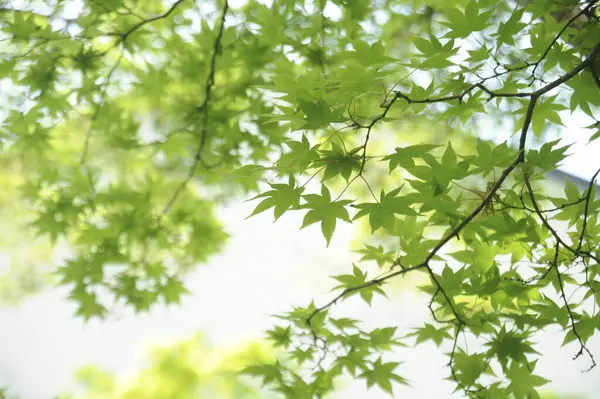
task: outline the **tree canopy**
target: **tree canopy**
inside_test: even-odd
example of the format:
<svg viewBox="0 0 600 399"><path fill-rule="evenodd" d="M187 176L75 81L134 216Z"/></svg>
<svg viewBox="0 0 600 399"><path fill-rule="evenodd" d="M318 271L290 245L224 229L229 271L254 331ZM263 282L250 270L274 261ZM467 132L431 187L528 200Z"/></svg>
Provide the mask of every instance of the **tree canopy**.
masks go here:
<svg viewBox="0 0 600 399"><path fill-rule="evenodd" d="M303 213L302 227L317 224L327 246L342 221L369 229L355 263L331 285L337 291L329 302L295 306L267 334L281 352L278 360L250 365L244 372L260 378L274 392L285 398L322 398L333 392L339 376L353 376L392 394L394 384L406 384L394 347L433 340L448 356L447 376L464 396L484 398L536 398L547 380L536 373L535 333L554 325L564 333L564 344L574 341L574 357L587 370L597 365L586 344L600 328L600 254L596 181L600 165L583 191L567 180L562 194L544 192L548 177L568 155L569 147L561 142L572 127L562 122L567 111L590 130L589 141L600 139L600 3L594 0L371 0L178 1L140 0L14 0L0 4L2 98L0 138L3 218L12 229L2 236L5 245L34 232L48 259L51 247L67 257L52 271L59 284L68 286L82 318L103 317L119 306L142 312L155 305L177 303L185 292L184 274L222 249L228 238L214 211L219 204L251 197L257 204L252 215L272 211L276 220L287 213ZM386 296L388 285L407 276L419 276L419 289L429 296L430 321L422 326L384 325L371 330L363 328L343 301L356 294L370 305L376 296Z"/></svg>

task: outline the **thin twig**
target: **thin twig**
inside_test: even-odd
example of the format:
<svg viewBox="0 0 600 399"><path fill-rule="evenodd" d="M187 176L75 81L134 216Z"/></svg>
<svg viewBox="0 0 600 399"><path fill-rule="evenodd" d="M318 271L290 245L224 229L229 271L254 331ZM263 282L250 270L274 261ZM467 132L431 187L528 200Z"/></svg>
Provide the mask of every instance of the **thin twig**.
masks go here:
<svg viewBox="0 0 600 399"><path fill-rule="evenodd" d="M436 246L432 249L423 262L416 266L400 270L382 278L372 280L357 286L347 288L332 300L312 312L305 321L316 339L316 335L311 326L311 320L317 314L329 308L348 295L374 285L379 285L390 279L414 270L426 269L432 281L436 287L436 296L439 291L445 298L458 323L465 323L455 308L451 299L445 291L430 267L429 263L446 244L459 234L464 227L468 224L491 202L503 183L517 166L525 161L525 152L526 140L536 103L539 97L566 82L590 65L600 51L600 42L598 42L587 58L571 71L559 77L536 91L521 96L518 92L514 97L530 97L520 134L518 153L509 166L504 169L501 175L478 206L457 225L451 232L444 236ZM577 255L586 255L598 261L591 253L582 251L576 251L565 244L544 218L538 207L533 194L533 190L526 176L525 181L535 209L546 227L549 228L558 241ZM397 94L390 102L382 114L369 124L366 129L372 128L375 123L386 115L396 99L403 98L410 102L416 102L401 94ZM447 101L459 99L461 95L448 97ZM434 101L421 100L420 103L437 102L442 102L438 99Z"/></svg>
<svg viewBox="0 0 600 399"><path fill-rule="evenodd" d="M592 177L589 183L587 191L585 197L585 205L583 217L583 223L582 228L579 239L578 245L575 251L579 251L581 249L587 226L590 199L592 191L594 187L596 178L600 172L600 167Z"/></svg>
<svg viewBox="0 0 600 399"><path fill-rule="evenodd" d="M554 259L553 263L553 267L556 272L557 276L557 280L559 285L560 295L562 298L570 320L572 330L580 345L579 351L574 355L573 360L575 360L583 354L584 350L588 355L592 363L590 367L583 371L589 371L595 367L596 365L595 359L583 341L576 328L575 319L566 297L564 289L564 284L562 278L561 272L559 271L557 259L559 250L561 245L557 240L556 245Z"/></svg>
<svg viewBox="0 0 600 399"><path fill-rule="evenodd" d="M108 87L115 72L120 65L124 56L124 50L122 49L116 61L111 68L107 76L105 81L102 85L100 101L96 105L90 123L85 135L83 148L82 153L80 160L80 165L84 166L86 162L89 151L89 146L94 126L97 121L100 111L105 102L107 93Z"/></svg>
<svg viewBox="0 0 600 399"><path fill-rule="evenodd" d="M530 79L533 79L537 68L546 57L553 46L555 45L562 35L571 24L576 21L579 17L587 12L593 7L594 3L592 1L588 6L581 10L568 21L553 39L537 62L533 63L534 68L531 72Z"/></svg>
<svg viewBox="0 0 600 399"><path fill-rule="evenodd" d="M172 196L165 206L162 212L163 215L169 212L171 208L193 177L198 166L202 161L202 154L206 141L206 137L208 133L208 113L216 68L216 58L220 51L228 7L228 2L225 0L223 6L217 35L214 42L209 72L206 83L204 100L198 109L202 111L202 124L199 143L191 166L186 177L177 188Z"/></svg>

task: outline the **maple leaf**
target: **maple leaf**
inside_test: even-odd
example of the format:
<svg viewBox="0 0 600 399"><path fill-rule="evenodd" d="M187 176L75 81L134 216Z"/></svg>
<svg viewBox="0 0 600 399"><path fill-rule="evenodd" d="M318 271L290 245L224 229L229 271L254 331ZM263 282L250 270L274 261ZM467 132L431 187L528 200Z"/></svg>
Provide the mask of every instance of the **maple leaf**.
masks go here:
<svg viewBox="0 0 600 399"><path fill-rule="evenodd" d="M402 186L391 191L386 194L382 189L379 201L374 203L363 203L352 206L361 210L353 217L356 219L369 215L369 222L371 227L371 231L374 232L381 227L383 227L391 231L394 229L394 215L417 215L417 213L411 206L414 202L413 195L405 196L397 196L403 188Z"/></svg>
<svg viewBox="0 0 600 399"><path fill-rule="evenodd" d="M249 217L253 216L271 208L274 208L274 212L275 220L282 216L284 212L290 209L295 209L299 206L301 195L304 190L304 187L297 187L294 178L290 176L288 184L270 184L272 190L266 192L249 199L252 200L265 197L268 197L258 204L252 213Z"/></svg>
<svg viewBox="0 0 600 399"><path fill-rule="evenodd" d="M303 228L315 223L321 222L321 229L323 234L326 239L328 246L329 244L337 223L337 218L350 223L350 218L345 206L354 201L347 200L332 201L330 193L327 187L323 185L321 191L321 195L313 194L302 195L302 198L307 202L299 207L302 209L310 209L305 216L301 228Z"/></svg>
<svg viewBox="0 0 600 399"><path fill-rule="evenodd" d="M373 362L372 367L358 377L366 379L368 388L376 385L384 391L392 394L392 381L400 383L404 385L408 385L408 381L394 372L394 370L401 364L397 362L390 362L384 363L382 359L380 358Z"/></svg>

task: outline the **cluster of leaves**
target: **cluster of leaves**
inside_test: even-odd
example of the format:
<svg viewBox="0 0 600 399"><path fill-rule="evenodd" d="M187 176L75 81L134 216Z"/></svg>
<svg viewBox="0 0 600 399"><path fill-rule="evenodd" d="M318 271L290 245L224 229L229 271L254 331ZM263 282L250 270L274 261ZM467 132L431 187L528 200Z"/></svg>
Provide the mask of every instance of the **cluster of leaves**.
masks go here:
<svg viewBox="0 0 600 399"><path fill-rule="evenodd" d="M277 219L287 212L306 211L302 227L318 223L328 244L339 222L368 221L372 235L351 273L337 276L339 295L325 305L300 307L281 317L289 324L274 327L268 335L288 353L276 361L253 365L246 369L287 398L323 397L334 390L337 378L349 374L392 393L393 384L407 382L386 352L415 336L417 343L430 340L448 349L449 376L467 396L487 398L539 397L536 389L547 381L536 374L535 332L558 324L571 342L596 365L585 344L600 326L596 310L600 251L594 178L583 192L567 183L564 196L549 196L541 191L547 173L556 169L569 149L547 138L564 127L560 111L578 112L592 130L600 127L600 25L596 0L494 1L490 0L420 1L275 0L270 6L251 0L233 10L226 0L214 2L139 0L85 1L74 11L71 2L58 0L1 6L0 38L6 45L0 61L0 74L11 85L2 95L3 124L0 133L4 158L22 161L22 197L35 214L31 226L54 242L65 239L74 254L56 271L62 284L69 284L82 317L104 316L109 302L121 300L141 312L157 301L177 302L184 290L180 274L218 250L227 236L213 214L215 204L237 192L257 191L268 181L254 214L273 209ZM431 322L402 338L394 325L365 330L352 317L333 317L332 305L356 294L371 305L375 294L386 296L385 284L408 275L421 275L426 281L420 289L430 297ZM444 134L427 141L413 128L438 133L449 128L458 135L478 130L483 117L498 122L493 143L473 138L453 146ZM380 273L373 279L365 271L369 260L376 261ZM460 335L476 344L459 346ZM487 181L485 191L467 189ZM384 148L384 154L374 155L373 148Z"/></svg>
<svg viewBox="0 0 600 399"><path fill-rule="evenodd" d="M235 173L243 160L265 161L270 147L281 143L285 130L276 126L257 129L273 107L261 101L264 66L275 59L276 53L244 26L225 26L225 10L216 17L210 9L198 14L195 3L180 1L165 9L161 0L120 3L89 1L79 10L70 1L36 2L27 5L7 4L0 7L2 18L0 35L4 45L0 62L3 80L10 83L3 95L1 138L3 165L18 165L18 174L13 179L19 201L31 228L52 244L67 242L69 257L55 273L61 284L72 286L72 297L79 305L79 314L86 318L105 315L112 305L123 303L137 311L147 310L154 302L177 303L184 292L182 274L220 249L228 236L214 215L216 202L242 190L256 189L257 180ZM183 29L183 34L173 33L174 26ZM198 27L197 15L203 16Z"/></svg>
<svg viewBox="0 0 600 399"><path fill-rule="evenodd" d="M436 10L429 34L414 39L407 66L379 40L367 45L351 42L353 50L326 65L318 79L308 70L301 84L275 81L271 90L284 94L281 98L293 107L279 107L292 130L304 130L303 140L289 143L290 151L274 163L280 174L299 173L286 167L291 156L296 168L317 169L310 177L321 176L321 194L304 194L307 184L300 185L290 176L288 184L272 184L254 214L274 207L276 219L286 212L308 209L302 226L320 222L325 241L330 242L337 222L367 218L375 241L389 243L384 238L395 238L395 245L365 245L362 261L374 260L380 269L377 278L368 278L366 268L354 265L352 274L335 276L340 294L319 308L312 302L281 317L289 322L268 332L275 344L288 350L287 361L248 368L248 373L261 377L286 397L322 397L335 389L335 379L346 374L391 393L393 383L407 383L397 370L399 363L384 360L384 353L416 336L416 343L430 340L448 348L449 376L466 396L482 398L539 397L538 388L549 381L536 374L535 332L556 324L565 332L564 345L575 340L578 346L575 358L587 355L590 369L597 364L585 344L600 328L598 284L598 246L597 215L600 205L595 192L597 171L583 193L568 181L564 197L551 197L540 192L548 172L557 168L569 147L558 147L558 141L543 141L552 125L564 126L558 112L567 109L580 112L591 120L591 129L598 129L600 29L595 2L534 2L505 10L495 2L471 1L457 8ZM495 146L478 139L460 155L451 145L422 144L398 146L392 154L370 157L367 150L380 123L426 111L429 118L476 127L474 114L511 115L516 138ZM370 306L374 294L386 295L385 284L409 274L422 274L427 282L420 290L429 295L432 321L401 338L393 325L366 332L355 319L334 316L330 311L340 301L357 294ZM391 174L400 168L400 180L376 196L367 171L375 163L384 163ZM389 81L404 65L430 74L426 88L411 80ZM367 186L372 201L343 198L357 178ZM361 103L361 98L374 94L375 81L386 89L377 113L372 102ZM562 21L549 20L548 15L566 8L573 11ZM478 181L489 181L485 191L476 192L464 187ZM357 75L355 59L362 60L360 82L349 77ZM337 196L330 192L335 177L342 183ZM460 335L471 341L470 350L458 344ZM310 106L301 98L309 94L315 98ZM323 129L313 135L312 145L306 130ZM336 37L334 26L322 33ZM464 199L475 192L476 204ZM569 294L575 290L581 292L575 301ZM310 365L308 376L301 367Z"/></svg>

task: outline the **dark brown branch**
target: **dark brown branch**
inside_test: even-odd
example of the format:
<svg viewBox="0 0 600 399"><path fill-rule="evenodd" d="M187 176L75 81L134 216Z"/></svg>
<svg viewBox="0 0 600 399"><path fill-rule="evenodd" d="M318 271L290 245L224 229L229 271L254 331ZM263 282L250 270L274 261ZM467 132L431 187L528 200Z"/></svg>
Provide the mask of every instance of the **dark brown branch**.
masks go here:
<svg viewBox="0 0 600 399"><path fill-rule="evenodd" d="M426 269L432 281L437 288L437 291L442 294L451 311L454 316L454 319L447 322L452 322L456 321L460 324L464 324L465 320L461 316L456 308L452 299L446 292L439 281L436 277L428 262L429 262L429 255L424 264L426 265Z"/></svg>
<svg viewBox="0 0 600 399"><path fill-rule="evenodd" d="M591 51L584 61L581 63L570 72L565 74L536 91L540 96L552 90L557 87L566 82L578 74L583 70L589 67L593 64L600 53L600 42L598 42Z"/></svg>
<svg viewBox="0 0 600 399"><path fill-rule="evenodd" d="M93 129L98 117L101 107L104 105L109 84L115 72L119 66L124 56L123 48L116 61L111 68L105 80L102 84L101 94L101 98L94 108L94 112L90 121L90 124L86 132L84 140L84 144L80 161L80 165L85 165L89 151L89 146Z"/></svg>
<svg viewBox="0 0 600 399"><path fill-rule="evenodd" d="M587 58L571 71L558 78L532 93L517 94L517 97L530 97L519 140L519 147L517 155L508 167L504 169L501 175L478 206L458 225L437 244L421 264L410 268L404 269L381 278L375 279L355 287L347 288L335 298L326 304L314 310L305 322L311 327L310 322L315 315L331 307L339 300L352 293L377 284L381 284L390 279L414 270L426 268L433 282L445 298L452 310L458 323L464 323L460 316L454 307L452 302L435 276L429 263L448 242L459 234L462 229L487 207L510 174L517 166L525 161L525 150L527 135L537 100L541 96L571 79L591 64L600 51L600 41L594 48ZM552 232L558 242L576 255L586 255L598 261L591 253L584 251L577 251L564 243L553 228L548 224L535 201L532 188L526 177L525 182L537 213L546 227ZM394 99L403 98L410 102L419 103L443 102L442 98L413 101L398 91ZM373 121L367 127L372 126L386 115L395 100L391 100L382 114ZM446 97L444 101L460 100L461 95ZM478 85L473 85L468 90L472 90ZM314 330L312 334L316 337Z"/></svg>
<svg viewBox="0 0 600 399"><path fill-rule="evenodd" d="M361 165L359 175L362 175L362 173L366 164L367 148L370 137L371 132L374 125L387 116L391 108L397 100L399 98L396 96L386 104L383 112L372 120L368 125L364 126L358 125L358 127L366 128L367 130L365 140L362 146L363 154L362 152Z"/></svg>
<svg viewBox="0 0 600 399"><path fill-rule="evenodd" d="M595 367L596 365L595 359L583 341L576 328L575 323L575 319L566 297L564 289L564 284L562 280L562 276L558 266L557 258L560 247L560 243L558 241L556 242L555 253L553 263L553 267L557 275L557 279L559 286L560 295L563 300L565 306L568 314L571 325L571 328L580 345L579 351L574 355L573 360L575 360L583 354L584 350L588 355L591 360L592 364L588 369L583 371L589 371Z"/></svg>
<svg viewBox="0 0 600 399"><path fill-rule="evenodd" d="M546 209L541 209L540 212L543 213L549 213L565 209L572 206L577 205L585 201L587 199L584 197L582 197L577 200L572 202L566 203L560 206L552 208ZM505 202L500 201L503 207L498 210L513 209L524 210L530 212L535 213L535 210L527 206L522 202L522 206L518 206L504 203Z"/></svg>
<svg viewBox="0 0 600 399"><path fill-rule="evenodd" d="M401 275L403 275L413 271L425 268L426 264L422 263L422 264L415 266L401 269L395 272L385 276L375 279L369 281L365 283L358 286L346 288L339 294L333 299L324 305L320 307L315 309L309 316L306 320L306 324L311 328L311 321L315 315L329 308L345 297L351 294L374 285L380 285L391 279Z"/></svg>
<svg viewBox="0 0 600 399"><path fill-rule="evenodd" d="M600 41L592 50L585 60L571 71L563 75L534 92L517 93L505 93L494 91L489 89L480 82L473 84L458 94L449 96L420 99L412 99L401 92L397 91L395 96L405 100L410 104L426 104L441 103L453 101L457 101L461 102L465 96L477 88L488 94L490 100L496 97L515 98L534 98L536 99L557 87L566 82L586 68L591 67L594 63L594 61L600 52ZM531 101L529 106L532 107Z"/></svg>
<svg viewBox="0 0 600 399"><path fill-rule="evenodd" d="M595 184L595 180L600 172L600 167L592 177L589 184L585 197L585 205L583 217L583 221L582 228L578 242L577 251L581 250L587 226L589 210L589 206L592 190Z"/></svg>
<svg viewBox="0 0 600 399"><path fill-rule="evenodd" d="M162 213L163 215L169 212L171 208L193 177L195 173L199 163L204 164L202 158L202 152L205 146L207 133L209 101L210 102L216 68L216 60L217 56L220 52L221 45L228 8L228 2L225 0L223 6L217 35L214 42L213 48L207 80L205 86L205 95L202 103L198 108L202 113L202 127L201 127L199 143L191 166L186 177L177 188L172 196L164 208Z"/></svg>
<svg viewBox="0 0 600 399"><path fill-rule="evenodd" d="M553 39L544 52L538 61L533 64L533 69L531 72L530 79L533 79L537 68L546 57L552 48L558 41L567 28L573 24L578 18L585 14L591 9L593 8L594 3L590 3L589 5L576 14L571 18L569 20L557 34Z"/></svg>
<svg viewBox="0 0 600 399"><path fill-rule="evenodd" d="M458 337L460 334L465 324L459 322L456 326L456 328L454 336L452 349L450 353L448 365L450 367L452 379L455 381L459 388L463 390L467 397L474 396L481 399L479 392L483 388L475 389L470 389L465 386L458 380L455 368L454 367L454 358L456 353Z"/></svg>
<svg viewBox="0 0 600 399"><path fill-rule="evenodd" d="M557 232L549 223L542 213L539 207L535 198L534 192L530 182L527 175L524 180L528 191L529 197L531 201L536 213L544 226L552 235L559 244L572 253L576 256L586 256L600 263L600 259L594 255L587 251L577 250L566 243L562 240Z"/></svg>
<svg viewBox="0 0 600 399"><path fill-rule="evenodd" d="M596 64L600 63L600 59L595 61L590 64L590 69L592 77L595 83L598 87L600 90L600 73L598 70L598 65ZM599 58L600 58L600 57L596 57Z"/></svg>
<svg viewBox="0 0 600 399"><path fill-rule="evenodd" d="M464 323L461 319L455 316L455 318L446 320L440 320L435 313L437 311L433 309L433 305L437 297L442 291L442 289L438 287L430 299L428 304L428 308L433 319L438 323L442 324L459 323ZM452 310L455 315L457 314L455 309L450 305ZM449 299L445 296L446 301L450 304Z"/></svg>
<svg viewBox="0 0 600 399"><path fill-rule="evenodd" d="M167 18L175 11L180 4L182 4L184 0L177 0L166 12L160 15L143 20L132 26L131 28L121 35L121 42L125 42L129 36L142 27L147 24L159 20Z"/></svg>
<svg viewBox="0 0 600 399"><path fill-rule="evenodd" d="M429 104L456 101L462 102L464 97L475 89L477 88L489 95L488 101L496 97L515 98L524 98L533 96L535 92L530 92L520 93L516 92L512 93L503 93L495 91L489 89L480 82L471 85L464 90L459 94L441 97L429 98L418 100L411 98L399 91L396 92L396 97L404 99L406 101L410 104ZM488 78L484 78L483 80Z"/></svg>

